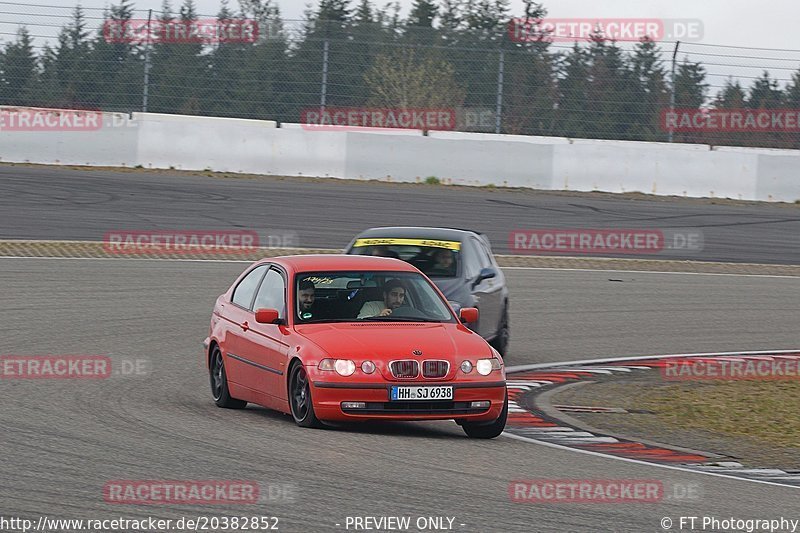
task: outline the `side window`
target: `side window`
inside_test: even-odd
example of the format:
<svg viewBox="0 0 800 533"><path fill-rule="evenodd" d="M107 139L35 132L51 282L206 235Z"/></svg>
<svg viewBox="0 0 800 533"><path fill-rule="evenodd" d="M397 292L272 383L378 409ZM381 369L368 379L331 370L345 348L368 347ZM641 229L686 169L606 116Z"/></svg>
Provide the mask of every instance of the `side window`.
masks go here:
<svg viewBox="0 0 800 533"><path fill-rule="evenodd" d="M476 240L473 240L473 244L477 252L479 260L480 266L482 268L492 267L493 265L492 261L485 246L480 242Z"/></svg>
<svg viewBox="0 0 800 533"><path fill-rule="evenodd" d="M463 269L465 279L471 280L477 277L480 271L480 266L474 246L472 242L466 241L462 247Z"/></svg>
<svg viewBox="0 0 800 533"><path fill-rule="evenodd" d="M285 318L285 284L282 276L277 270L269 270L264 279L258 292L253 308L254 310L262 308L278 310L280 318Z"/></svg>
<svg viewBox="0 0 800 533"><path fill-rule="evenodd" d="M262 265L257 267L244 277L234 290L232 301L235 304L248 309L252 301L256 290L264 274L269 265Z"/></svg>

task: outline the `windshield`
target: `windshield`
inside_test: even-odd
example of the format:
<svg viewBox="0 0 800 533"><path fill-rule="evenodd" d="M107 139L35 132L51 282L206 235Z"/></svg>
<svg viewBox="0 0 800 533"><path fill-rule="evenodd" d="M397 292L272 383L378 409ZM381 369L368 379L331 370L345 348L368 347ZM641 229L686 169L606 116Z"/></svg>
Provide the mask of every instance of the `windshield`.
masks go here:
<svg viewBox="0 0 800 533"><path fill-rule="evenodd" d="M371 238L367 239L357 239L350 253L356 255L369 255L398 258L412 264L428 276L434 278L452 278L458 276L460 261L461 243L457 241L426 239L406 239L392 238L380 239Z"/></svg>
<svg viewBox="0 0 800 533"><path fill-rule="evenodd" d="M296 275L295 298L295 315L298 323L369 321L455 322L450 309L425 277L413 272L356 271L352 272L327 272L305 273Z"/></svg>

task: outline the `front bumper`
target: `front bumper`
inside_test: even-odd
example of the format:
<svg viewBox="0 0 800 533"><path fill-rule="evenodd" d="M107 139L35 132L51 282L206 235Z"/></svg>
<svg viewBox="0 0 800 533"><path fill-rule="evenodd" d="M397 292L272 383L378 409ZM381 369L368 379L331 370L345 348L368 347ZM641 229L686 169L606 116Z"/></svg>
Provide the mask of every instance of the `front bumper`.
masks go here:
<svg viewBox="0 0 800 533"><path fill-rule="evenodd" d="M311 383L313 403L316 415L319 419L327 421L346 421L378 419L401 420L442 420L455 419L461 421L490 422L495 420L500 416L506 397L505 380L477 381L449 381L379 382L358 382L324 381L318 380ZM454 387L454 400L416 401L390 401L390 390L393 385L432 386L449 385ZM366 402L366 408L342 409L342 402ZM469 405L474 401L490 401L490 407L475 409Z"/></svg>

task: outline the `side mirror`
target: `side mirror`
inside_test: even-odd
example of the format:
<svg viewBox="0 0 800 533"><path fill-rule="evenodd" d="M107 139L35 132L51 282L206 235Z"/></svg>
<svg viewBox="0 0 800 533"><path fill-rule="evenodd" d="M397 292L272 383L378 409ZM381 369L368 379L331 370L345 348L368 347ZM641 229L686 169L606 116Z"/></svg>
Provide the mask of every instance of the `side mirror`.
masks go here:
<svg viewBox="0 0 800 533"><path fill-rule="evenodd" d="M483 268L475 279L472 285L473 288L479 284L482 280L493 278L497 276L497 272L494 268L490 267Z"/></svg>
<svg viewBox="0 0 800 533"><path fill-rule="evenodd" d="M477 323L479 316L479 309L472 307L467 308L461 308L459 314L460 318L463 323Z"/></svg>
<svg viewBox="0 0 800 533"><path fill-rule="evenodd" d="M255 318L257 323L266 324L274 324L279 322L279 314L278 310L274 309L268 309L262 308L256 310L255 314Z"/></svg>

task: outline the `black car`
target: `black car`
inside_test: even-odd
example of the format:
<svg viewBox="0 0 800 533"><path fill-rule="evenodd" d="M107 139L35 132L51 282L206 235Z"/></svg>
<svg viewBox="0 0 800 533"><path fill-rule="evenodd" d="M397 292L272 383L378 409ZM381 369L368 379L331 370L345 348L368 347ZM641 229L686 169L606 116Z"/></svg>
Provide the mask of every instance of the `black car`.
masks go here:
<svg viewBox="0 0 800 533"><path fill-rule="evenodd" d="M493 346L503 357L507 354L509 338L508 290L504 276L494 258L488 238L483 234L468 230L445 228L406 227L371 228L356 236L346 249L346 253L360 255L377 255L401 259L414 265L429 277L439 287L456 311L463 307L475 307L479 309L479 321L469 325Z"/></svg>

